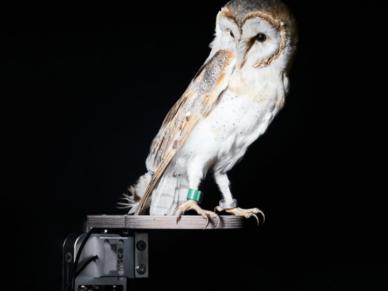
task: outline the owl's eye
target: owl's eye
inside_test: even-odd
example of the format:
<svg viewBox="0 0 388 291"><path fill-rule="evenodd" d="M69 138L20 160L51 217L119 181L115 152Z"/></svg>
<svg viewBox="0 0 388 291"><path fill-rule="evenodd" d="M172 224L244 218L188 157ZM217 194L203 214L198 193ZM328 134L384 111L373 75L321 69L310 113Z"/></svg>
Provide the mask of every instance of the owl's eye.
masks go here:
<svg viewBox="0 0 388 291"><path fill-rule="evenodd" d="M266 41L267 37L264 33L259 33L255 36L255 40L259 42L263 42Z"/></svg>
<svg viewBox="0 0 388 291"><path fill-rule="evenodd" d="M235 38L234 33L231 31L229 31L231 37L234 38Z"/></svg>

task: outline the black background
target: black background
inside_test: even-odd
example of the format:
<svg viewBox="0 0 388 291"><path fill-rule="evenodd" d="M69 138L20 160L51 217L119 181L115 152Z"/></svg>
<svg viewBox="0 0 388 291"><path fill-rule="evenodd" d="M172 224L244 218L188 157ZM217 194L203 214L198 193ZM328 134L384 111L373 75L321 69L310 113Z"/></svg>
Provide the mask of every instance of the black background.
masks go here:
<svg viewBox="0 0 388 291"><path fill-rule="evenodd" d="M7 218L3 224L2 240L7 272L2 280L3 284L13 283L16 290L59 290L61 243L68 233L79 231L87 214L121 214L115 207L121 193L145 171L144 162L151 142L168 110L184 90L209 53L208 45L212 39L216 14L225 1L187 1L153 2L128 2L127 6L107 7L94 4L89 7L40 5L13 7L6 10L2 36L6 67L3 105L5 157L7 170L15 179L6 178L12 187L2 195L1 211ZM268 133L252 146L245 158L230 174L232 189L242 207L260 207L267 215L267 221L263 226L235 232L156 232L151 235L151 279L137 284L145 290L168 289L218 290L236 285L240 289L267 290L347 290L354 289L383 290L386 279L386 254L384 190L378 186L383 180L383 157L378 153L382 140L373 134L382 123L377 112L382 107L384 95L377 85L383 84L383 75L376 71L382 64L383 19L377 13L382 10L377 1L347 1L339 3L318 1L290 1L288 3L299 22L300 44L291 75L291 90L285 108L270 127ZM210 208L217 204L220 195L211 178L202 187L206 195L205 207Z"/></svg>

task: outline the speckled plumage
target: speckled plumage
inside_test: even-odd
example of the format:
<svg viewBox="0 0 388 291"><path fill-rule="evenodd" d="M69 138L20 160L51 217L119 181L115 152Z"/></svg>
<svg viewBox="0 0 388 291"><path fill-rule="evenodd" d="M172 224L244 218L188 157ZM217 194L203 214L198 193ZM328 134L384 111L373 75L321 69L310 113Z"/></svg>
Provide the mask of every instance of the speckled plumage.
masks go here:
<svg viewBox="0 0 388 291"><path fill-rule="evenodd" d="M130 213L141 214L149 207L151 215L173 215L180 214L188 209L199 210L186 202L187 188L197 189L209 170L213 170L215 179L223 196L223 205L234 205L234 199L230 190L227 173L244 155L251 144L266 131L268 126L284 104L285 96L288 89L287 69L296 45L296 27L294 19L284 4L278 0L235 0L228 3L217 16L216 36L211 45L212 50L204 65L199 71L184 94L169 112L152 144L150 153L146 161L147 171L131 189L132 195L126 196L124 205L131 207ZM257 211L236 210L230 213L248 217ZM210 212L198 212L208 217Z"/></svg>
<svg viewBox="0 0 388 291"><path fill-rule="evenodd" d="M282 1L278 0L263 0L259 1L255 0L238 0L234 1L230 1L225 7L231 11L233 15L238 21L239 25L241 26L246 16L251 13L257 11L270 14L271 15L278 20L290 24L294 21L286 6Z"/></svg>

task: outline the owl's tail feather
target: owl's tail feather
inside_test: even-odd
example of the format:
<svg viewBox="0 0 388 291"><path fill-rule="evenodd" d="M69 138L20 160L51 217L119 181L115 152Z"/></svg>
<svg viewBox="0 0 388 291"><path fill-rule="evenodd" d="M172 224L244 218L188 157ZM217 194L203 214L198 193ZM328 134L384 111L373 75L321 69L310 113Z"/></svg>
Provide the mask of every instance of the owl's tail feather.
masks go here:
<svg viewBox="0 0 388 291"><path fill-rule="evenodd" d="M129 214L134 214L137 210L138 209L140 200L143 196L150 182L152 177L152 173L151 172L147 172L147 173L140 177L135 185L131 186L128 188L129 194L125 194L121 197L122 201L118 203L118 208L123 209L129 209Z"/></svg>
<svg viewBox="0 0 388 291"><path fill-rule="evenodd" d="M160 180L157 186L152 193L148 203L145 208L150 208L150 215L155 216L175 215L177 208L182 202L186 201L187 183L186 179L183 177L175 177L170 171L166 171ZM140 200L144 195L149 184L152 178L152 173L148 172L139 178L136 184L128 188L130 194L123 194L122 201L117 204L120 209L129 209L128 214L135 214L140 206Z"/></svg>
<svg viewBox="0 0 388 291"><path fill-rule="evenodd" d="M172 171L166 171L159 181L158 185L155 189L152 194L150 210L150 215L154 216L158 216L175 215L178 205L183 202L181 200L186 197L181 195L182 191L183 184L185 180L183 177L177 177L173 175Z"/></svg>

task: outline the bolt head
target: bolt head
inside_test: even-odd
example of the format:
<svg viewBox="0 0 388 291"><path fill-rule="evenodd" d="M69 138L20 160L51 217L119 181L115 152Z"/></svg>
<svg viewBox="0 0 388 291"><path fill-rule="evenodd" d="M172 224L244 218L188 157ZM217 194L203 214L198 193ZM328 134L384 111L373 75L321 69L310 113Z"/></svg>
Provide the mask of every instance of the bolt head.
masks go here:
<svg viewBox="0 0 388 291"><path fill-rule="evenodd" d="M146 249L147 245L147 243L145 241L141 240L139 240L136 244L136 248L140 251L144 251Z"/></svg>
<svg viewBox="0 0 388 291"><path fill-rule="evenodd" d="M136 272L141 275L144 275L146 272L146 266L142 264L141 264L137 266L136 267Z"/></svg>
<svg viewBox="0 0 388 291"><path fill-rule="evenodd" d="M69 252L68 251L65 255L65 262L67 263L71 263L73 259L73 257L71 253Z"/></svg>

